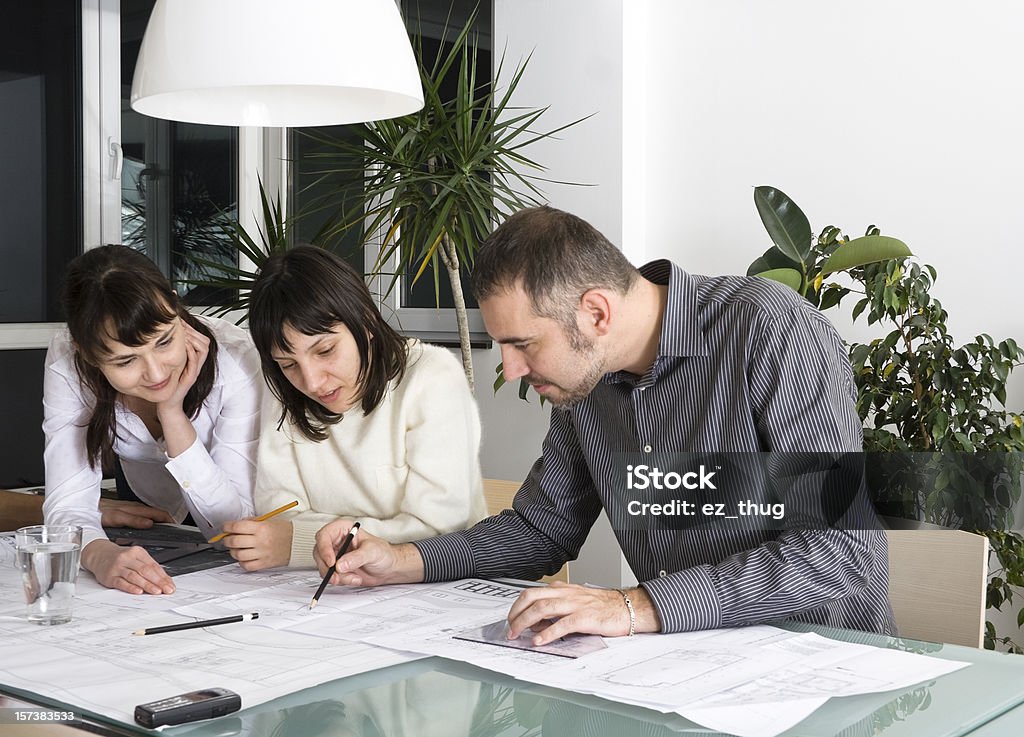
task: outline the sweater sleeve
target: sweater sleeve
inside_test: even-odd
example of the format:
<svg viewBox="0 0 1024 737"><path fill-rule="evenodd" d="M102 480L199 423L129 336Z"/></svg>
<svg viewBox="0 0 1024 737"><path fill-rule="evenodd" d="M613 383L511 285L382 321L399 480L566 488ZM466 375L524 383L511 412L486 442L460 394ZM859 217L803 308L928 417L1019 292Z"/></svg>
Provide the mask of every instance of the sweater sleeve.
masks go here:
<svg viewBox="0 0 1024 737"><path fill-rule="evenodd" d="M263 405L258 454L258 464L254 494L255 511L257 515L266 513L295 500L298 505L281 516L292 523L292 542L289 563L289 567L314 567L313 553L316 532L324 525L338 518L335 514L311 509L311 501L299 469L293 432L285 423L279 430L278 425L282 412L282 404L267 390Z"/></svg>
<svg viewBox="0 0 1024 737"><path fill-rule="evenodd" d="M398 430L404 434L406 469L381 482L398 486L399 506L397 514L386 519L360 519L363 527L372 534L397 543L464 529L485 516L479 455L481 432L478 410L460 366L447 350L426 346L420 355L411 358L407 373L396 392L400 406L396 414L406 423Z"/></svg>

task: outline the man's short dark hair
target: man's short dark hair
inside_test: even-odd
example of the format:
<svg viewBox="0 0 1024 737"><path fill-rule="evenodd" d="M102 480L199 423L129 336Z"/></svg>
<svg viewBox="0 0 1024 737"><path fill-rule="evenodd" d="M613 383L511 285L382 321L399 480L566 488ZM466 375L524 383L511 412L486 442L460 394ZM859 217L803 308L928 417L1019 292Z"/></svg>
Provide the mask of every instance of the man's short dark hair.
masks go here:
<svg viewBox="0 0 1024 737"><path fill-rule="evenodd" d="M580 297L592 288L612 289L623 294L628 293L640 274L615 246L590 224L575 215L547 206L523 209L511 216L490 235L482 245L473 267L473 292L478 301L519 285L530 299L537 315L575 324L574 314Z"/></svg>

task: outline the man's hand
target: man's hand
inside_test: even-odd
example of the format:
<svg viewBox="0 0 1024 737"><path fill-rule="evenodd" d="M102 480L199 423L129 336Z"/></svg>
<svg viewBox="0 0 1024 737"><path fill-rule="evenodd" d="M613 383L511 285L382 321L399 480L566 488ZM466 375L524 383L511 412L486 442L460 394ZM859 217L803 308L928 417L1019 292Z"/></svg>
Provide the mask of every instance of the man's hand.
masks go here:
<svg viewBox="0 0 1024 737"><path fill-rule="evenodd" d="M223 525L223 530L228 536L222 541L232 556L245 571L254 571L286 565L290 562L293 529L292 524L289 520L273 519L262 521L243 519L228 522Z"/></svg>
<svg viewBox="0 0 1024 737"><path fill-rule="evenodd" d="M535 631L532 641L534 646L544 645L571 633L582 633L606 636L622 636L630 634L630 614L621 593L617 590L594 588L554 581L550 586L526 588L512 605L508 615L509 639L516 639L527 629ZM635 633L660 631L660 622L649 596L641 587L626 591L635 609Z"/></svg>
<svg viewBox="0 0 1024 737"><path fill-rule="evenodd" d="M99 504L101 515L101 522L103 527L128 527L142 529L148 529L156 522L174 523L174 520L168 512L138 502L122 500L100 499Z"/></svg>
<svg viewBox="0 0 1024 737"><path fill-rule="evenodd" d="M387 584L421 582L424 576L423 562L417 549L411 544L393 545L360 529L354 537L351 545L341 560L337 562L336 571L329 582L333 585L372 586ZM325 574L330 566L335 563L337 552L354 523L348 520L337 520L326 525L317 532L314 557L321 575Z"/></svg>
<svg viewBox="0 0 1024 737"><path fill-rule="evenodd" d="M175 590L174 583L159 564L155 562L146 550L139 546L121 547L108 540L95 540L83 548L81 560L83 567L90 571L102 585L134 594L172 594Z"/></svg>

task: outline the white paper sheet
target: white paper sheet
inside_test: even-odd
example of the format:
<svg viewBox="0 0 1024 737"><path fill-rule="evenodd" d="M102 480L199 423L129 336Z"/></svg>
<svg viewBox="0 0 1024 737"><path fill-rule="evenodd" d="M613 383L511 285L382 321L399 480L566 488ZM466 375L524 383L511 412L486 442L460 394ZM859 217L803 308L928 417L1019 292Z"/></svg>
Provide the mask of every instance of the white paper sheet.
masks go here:
<svg viewBox="0 0 1024 737"><path fill-rule="evenodd" d="M221 686L241 694L243 708L331 680L404 662L421 657L353 642L334 641L242 623L149 636L132 636L133 630L184 620L171 610L179 601L194 605L220 597L213 590L238 585L237 568L229 567L176 578L177 592L169 596L135 596L86 586L87 593L76 598L72 623L48 628L6 618L0 620L0 635L5 643L0 661L0 682L41 694L131 724L135 705L198 689ZM310 577L308 571L298 574L249 575L247 584L258 591ZM0 583L18 574L12 568L0 570Z"/></svg>
<svg viewBox="0 0 1024 737"><path fill-rule="evenodd" d="M464 581L424 586L399 587L401 595L347 611L335 617L303 622L293 630L341 638L354 638L387 647L450 658L532 682L681 715L705 726L747 737L771 737L800 722L831 697L899 689L966 667L964 663L833 640L811 633L802 634L765 626L703 632L606 639L609 648L571 661L542 653L496 648L488 644L452 639L465 626L483 626L495 612L506 611L519 589L484 582Z"/></svg>
<svg viewBox="0 0 1024 737"><path fill-rule="evenodd" d="M0 682L50 695L119 720L130 721L133 705L200 688L220 686L239 692L246 707L329 680L415 658L411 653L446 657L540 684L681 715L711 728L747 737L771 737L799 722L831 697L903 688L957 670L967 664L766 627L606 639L607 648L574 659L456 639L452 636L502 619L521 590L517 586L474 580L369 589L330 588L311 612L307 606L319 579L310 571L273 571L249 574L231 566L176 578L177 592L170 596L133 596L86 586L76 602L73 622L49 629L0 617L0 635L5 638L5 656L0 665ZM143 637L131 636L134 629L259 610L258 621ZM0 569L0 589L18 581L14 569Z"/></svg>

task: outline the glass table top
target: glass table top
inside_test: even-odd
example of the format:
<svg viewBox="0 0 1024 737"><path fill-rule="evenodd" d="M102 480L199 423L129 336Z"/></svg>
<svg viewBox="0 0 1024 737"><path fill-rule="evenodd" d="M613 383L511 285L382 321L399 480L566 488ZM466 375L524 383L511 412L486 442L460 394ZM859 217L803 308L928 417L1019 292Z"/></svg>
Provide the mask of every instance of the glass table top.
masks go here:
<svg viewBox="0 0 1024 737"><path fill-rule="evenodd" d="M717 735L681 717L518 681L479 668L439 658L428 658L326 683L212 721L169 728L164 733L176 737L221 737L249 735L276 737L511 737L594 737L694 735ZM787 625L791 630L813 630L826 636L971 662L972 666L901 691L833 699L805 720L782 734L786 737L848 737L876 735L887 737L954 737L977 732L984 737L1024 733L1024 705L1024 657L962 647L799 625ZM140 726L114 724L115 734L146 734ZM1013 725L1013 732L983 731L986 723L998 724ZM13 692L39 702L39 697Z"/></svg>

